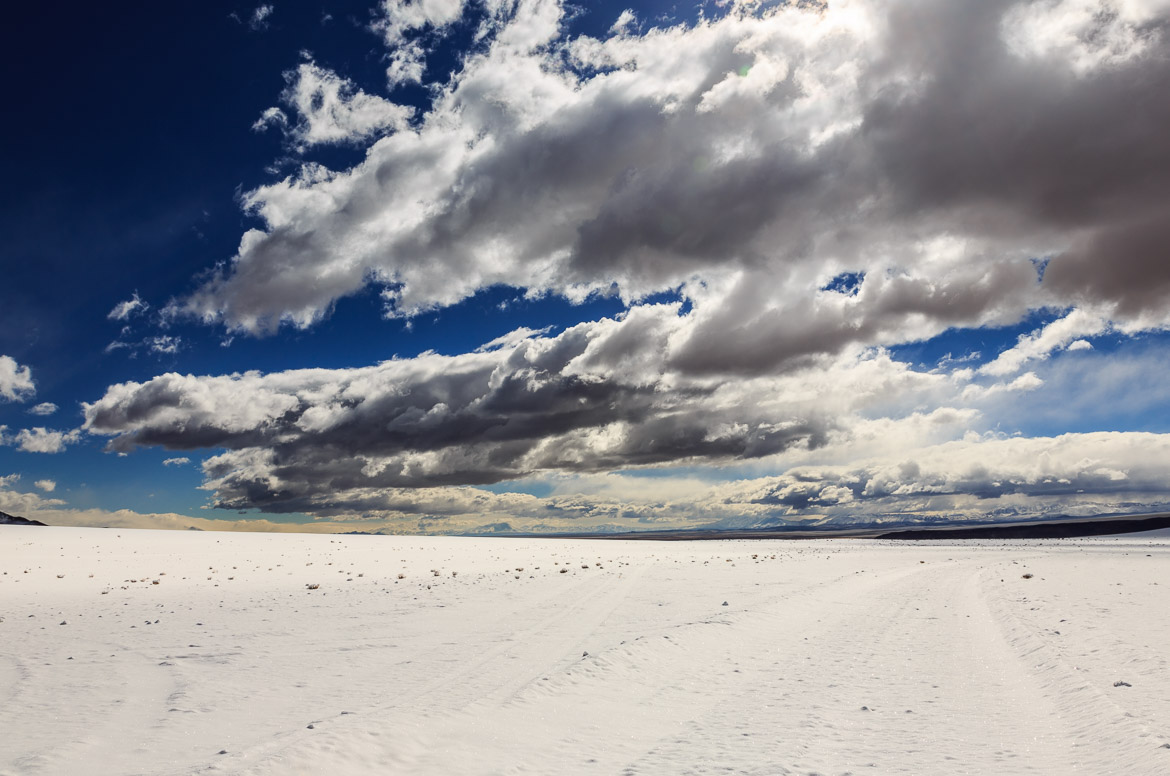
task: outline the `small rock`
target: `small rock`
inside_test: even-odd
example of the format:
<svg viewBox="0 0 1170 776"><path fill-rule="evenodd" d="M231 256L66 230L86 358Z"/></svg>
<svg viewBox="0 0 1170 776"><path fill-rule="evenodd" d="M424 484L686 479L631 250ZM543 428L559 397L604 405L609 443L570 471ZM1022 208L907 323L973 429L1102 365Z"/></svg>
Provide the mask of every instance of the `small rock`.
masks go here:
<svg viewBox="0 0 1170 776"><path fill-rule="evenodd" d="M67 623L67 622L63 620L58 624L63 626L68 624Z"/></svg>
<svg viewBox="0 0 1170 776"><path fill-rule="evenodd" d="M726 601L725 600L722 604L722 606L727 606L730 604Z"/></svg>
<svg viewBox="0 0 1170 776"><path fill-rule="evenodd" d="M1024 579L1032 579L1034 575L1030 573L1026 573L1022 575L1023 580Z"/></svg>
<svg viewBox="0 0 1170 776"><path fill-rule="evenodd" d="M865 711L870 711L869 707L867 706L862 706L860 710Z"/></svg>
<svg viewBox="0 0 1170 776"><path fill-rule="evenodd" d="M227 750L221 750L217 753L219 755L223 755L228 754Z"/></svg>
<svg viewBox="0 0 1170 776"><path fill-rule="evenodd" d="M1120 680L1113 682L1113 687L1129 687L1133 686L1130 683Z"/></svg>
<svg viewBox="0 0 1170 776"><path fill-rule="evenodd" d="M315 729L315 726L311 723L307 725L307 729Z"/></svg>

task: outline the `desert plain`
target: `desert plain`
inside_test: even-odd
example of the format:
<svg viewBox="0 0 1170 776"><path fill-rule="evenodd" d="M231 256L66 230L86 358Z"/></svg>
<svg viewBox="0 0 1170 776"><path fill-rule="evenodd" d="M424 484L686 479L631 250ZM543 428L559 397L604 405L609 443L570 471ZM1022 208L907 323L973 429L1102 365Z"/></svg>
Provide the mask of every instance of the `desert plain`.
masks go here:
<svg viewBox="0 0 1170 776"><path fill-rule="evenodd" d="M0 769L3 776L159 774L1170 774L1170 539L1161 533L1064 540L891 542L871 540L595 541L587 540L222 533L4 526L0 531Z"/></svg>

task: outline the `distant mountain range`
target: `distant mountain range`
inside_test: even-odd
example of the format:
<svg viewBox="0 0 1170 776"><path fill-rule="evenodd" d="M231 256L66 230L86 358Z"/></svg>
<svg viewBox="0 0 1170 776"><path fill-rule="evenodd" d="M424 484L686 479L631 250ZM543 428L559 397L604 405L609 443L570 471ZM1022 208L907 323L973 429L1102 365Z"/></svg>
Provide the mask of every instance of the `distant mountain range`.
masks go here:
<svg viewBox="0 0 1170 776"><path fill-rule="evenodd" d="M852 524L808 523L779 526L740 528L711 527L630 532L607 531L603 532L558 534L506 533L481 533L467 534L474 536L508 536L528 538L648 540L788 539L851 538L904 540L987 539L1047 539L1097 536L1170 529L1170 512L1148 514L1075 517L1063 515L1027 520L946 520L914 522L892 521L857 522Z"/></svg>
<svg viewBox="0 0 1170 776"><path fill-rule="evenodd" d="M35 520L31 520L21 517L13 516L0 511L0 525L13 525L36 526L46 526L47 524Z"/></svg>

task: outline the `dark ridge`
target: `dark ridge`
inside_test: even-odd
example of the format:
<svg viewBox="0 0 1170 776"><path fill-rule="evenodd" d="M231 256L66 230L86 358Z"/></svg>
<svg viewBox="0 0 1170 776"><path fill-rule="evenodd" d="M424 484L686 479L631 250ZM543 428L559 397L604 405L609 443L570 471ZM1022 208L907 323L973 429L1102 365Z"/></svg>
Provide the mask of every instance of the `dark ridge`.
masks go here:
<svg viewBox="0 0 1170 776"><path fill-rule="evenodd" d="M1004 525L952 528L941 527L926 529L911 529L888 532L876 537L880 539L907 540L994 539L1054 539L1109 535L1149 531L1170 527L1170 514L1133 518L1114 518Z"/></svg>
<svg viewBox="0 0 1170 776"><path fill-rule="evenodd" d="M46 526L47 524L39 521L27 519L22 517L13 516L0 511L0 525L12 525L35 526Z"/></svg>
<svg viewBox="0 0 1170 776"><path fill-rule="evenodd" d="M1084 518L1073 518L1065 515L1034 519L1028 522L1008 522L992 523L970 520L924 525L920 523L865 523L846 526L824 525L734 529L674 529L628 532L527 533L523 532L500 533L478 532L461 535L484 538L505 536L511 538L540 539L594 539L598 540L675 541L748 539L785 539L789 540L828 539L946 540L963 539L1042 539L1087 537L1155 530L1170 527L1170 512L1140 515L1100 515Z"/></svg>

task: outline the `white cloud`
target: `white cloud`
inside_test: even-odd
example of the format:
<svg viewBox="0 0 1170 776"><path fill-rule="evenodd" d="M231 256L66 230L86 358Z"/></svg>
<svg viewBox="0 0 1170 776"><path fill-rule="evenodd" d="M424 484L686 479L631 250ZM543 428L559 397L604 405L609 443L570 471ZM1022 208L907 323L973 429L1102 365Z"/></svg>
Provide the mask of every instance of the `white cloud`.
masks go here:
<svg viewBox="0 0 1170 776"><path fill-rule="evenodd" d="M677 365L693 372L766 372L860 345L884 345L927 338L954 326L1008 325L1035 309L1067 308L1125 332L1166 326L1170 273L1161 257L1170 185L1124 171L1158 169L1165 144L1162 85L1170 83L1166 43L1152 28L1165 17L1163 4L1130 2L1117 12L1124 29L1143 30L1143 56L1122 56L1073 78L1012 48L1012 12L1093 19L1092 3L1039 3L1017 8L975 2L784 4L663 28L635 30L626 14L606 38L561 38L562 4L548 0L486 4L467 16L462 0L385 0L378 24L399 80L421 79L424 54L458 20L481 19L477 40L451 76L439 74L429 83L434 103L413 125L393 101L367 93L315 62L300 65L286 98L300 116L291 132L306 147L319 142L369 142L364 160L348 169L330 171L306 161L297 174L246 193L245 204L265 225L243 234L235 260L171 309L256 334L319 322L337 300L372 284L382 287L388 315L410 317L501 284L576 300L615 289L627 301L679 287L695 309L686 342L676 342ZM1047 352L1038 340L995 365L1005 375ZM842 272L862 277L853 295L821 290ZM1033 259L1051 256L1042 282Z"/></svg>
<svg viewBox="0 0 1170 776"><path fill-rule="evenodd" d="M135 291L131 299L119 303L108 313L107 318L111 320L120 321L126 321L134 315L144 312L149 309L149 304L143 301Z"/></svg>
<svg viewBox="0 0 1170 776"><path fill-rule="evenodd" d="M56 488L57 483L53 480L45 479L34 481L34 485L39 489L45 492L53 492Z"/></svg>
<svg viewBox="0 0 1170 776"><path fill-rule="evenodd" d="M27 411L31 414L39 416L46 416L54 414L58 410L58 406L51 402L43 402L32 407Z"/></svg>
<svg viewBox="0 0 1170 776"><path fill-rule="evenodd" d="M81 428L69 431L50 430L43 427L36 427L29 429L23 429L13 434L7 434L7 426L0 426L0 445L16 446L19 451L34 453L58 453L62 451L69 445L80 441Z"/></svg>
<svg viewBox="0 0 1170 776"><path fill-rule="evenodd" d="M282 99L297 115L296 123L291 122L283 111L276 107L268 108L253 126L257 131L272 126L280 126L301 152L316 145L354 143L406 127L415 109L363 92L349 80L307 61L285 75L288 85Z"/></svg>
<svg viewBox="0 0 1170 776"><path fill-rule="evenodd" d="M610 33L619 34L627 32L637 21L636 17L633 11L627 8L623 10L610 28Z"/></svg>
<svg viewBox="0 0 1170 776"><path fill-rule="evenodd" d="M967 386L962 393L963 400L970 402L983 400L998 394L1031 391L1043 386L1043 380L1033 372L1028 372L1017 377L1010 382L998 382L988 386L984 386L973 384Z"/></svg>
<svg viewBox="0 0 1170 776"><path fill-rule="evenodd" d="M14 474L0 477L0 512L27 518L41 510L59 507L65 503L59 499L47 498L35 493L23 493L11 489L20 479L20 475Z"/></svg>
<svg viewBox="0 0 1170 776"><path fill-rule="evenodd" d="M1110 324L1104 315L1076 307L1063 317L1028 335L1021 335L1015 347L1000 353L995 359L978 368L980 373L1002 377L1014 373L1029 361L1047 359L1052 352L1068 348L1081 337L1098 335L1108 330Z"/></svg>
<svg viewBox="0 0 1170 776"><path fill-rule="evenodd" d="M190 463L190 459L187 457L176 457L172 458L168 458L163 461L163 466L182 466Z"/></svg>
<svg viewBox="0 0 1170 776"><path fill-rule="evenodd" d="M9 356L0 355L0 401L23 401L35 395L35 386L31 376L31 369L27 366L22 366Z"/></svg>
<svg viewBox="0 0 1170 776"><path fill-rule="evenodd" d="M418 37L428 33L437 37L461 17L464 7L464 0L384 0L381 4L381 15L374 25L374 29L380 32L389 51L390 63L387 68L387 80L390 86L421 82L425 71L425 37Z"/></svg>
<svg viewBox="0 0 1170 776"><path fill-rule="evenodd" d="M1159 43L1163 33L1160 23L1170 9L1170 4L1162 0L1041 0L1037 2L1020 2L1009 10L1002 21L1002 32L1011 51L1021 57L1054 60L1068 67L1080 76L1084 77L1101 68L1123 65L1150 52Z"/></svg>

